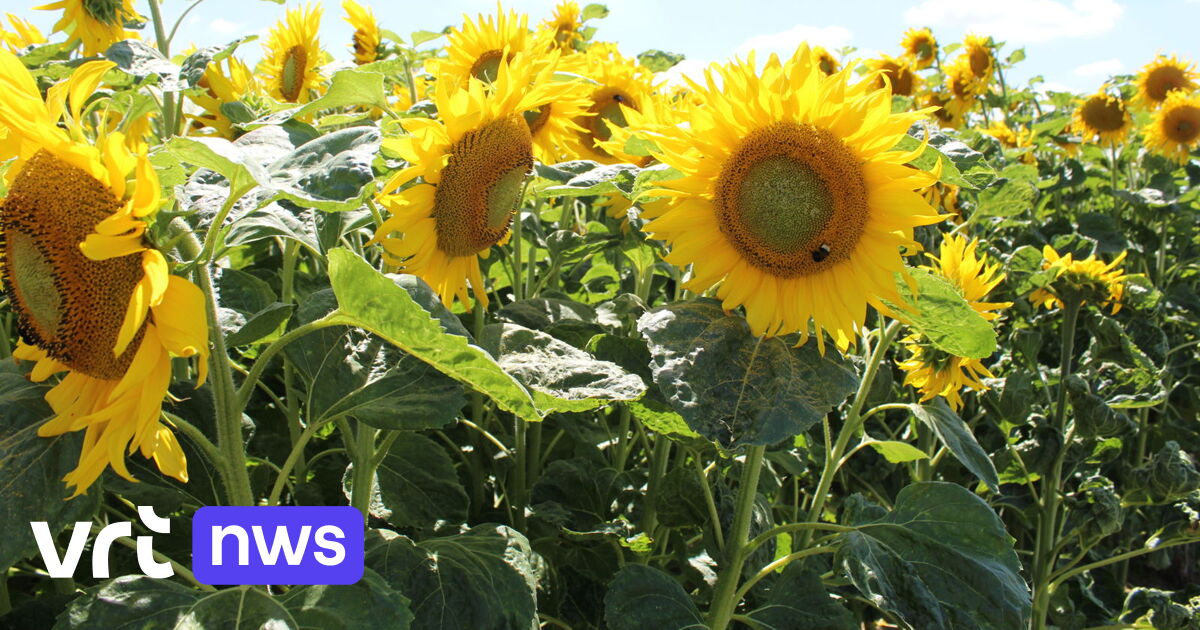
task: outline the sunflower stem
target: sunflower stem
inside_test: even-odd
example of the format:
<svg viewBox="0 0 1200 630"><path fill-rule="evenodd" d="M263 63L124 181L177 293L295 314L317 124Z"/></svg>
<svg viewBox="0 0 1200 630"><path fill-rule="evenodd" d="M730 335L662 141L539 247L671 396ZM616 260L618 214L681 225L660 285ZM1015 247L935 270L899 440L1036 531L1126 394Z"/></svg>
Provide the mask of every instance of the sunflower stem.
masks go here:
<svg viewBox="0 0 1200 630"><path fill-rule="evenodd" d="M1077 295L1064 297L1059 381L1055 411L1052 426L1061 434L1066 434L1053 464L1047 475L1043 486L1041 511L1036 538L1034 566L1033 630L1045 630L1053 586L1052 577L1055 567L1055 556L1053 545L1056 538L1063 466L1071 437L1070 433L1065 431L1067 392L1067 381L1070 377L1076 326L1082 303Z"/></svg>
<svg viewBox="0 0 1200 630"><path fill-rule="evenodd" d="M3 574L0 574L0 618L12 611L12 607L7 582L7 573Z"/></svg>
<svg viewBox="0 0 1200 630"><path fill-rule="evenodd" d="M351 489L351 505L359 510L363 514L364 522L368 521L370 514L370 503L377 466L375 458L375 453L377 430L360 422L356 422L355 447L351 454L353 463Z"/></svg>
<svg viewBox="0 0 1200 630"><path fill-rule="evenodd" d="M765 452L765 446L751 446L745 459L740 478L732 527L726 542L723 566L718 579L707 621L710 630L724 630L729 626L738 604L737 593L743 566L748 555L745 550L748 540L757 490Z"/></svg>
<svg viewBox="0 0 1200 630"><path fill-rule="evenodd" d="M315 331L338 324L332 321L337 311L322 318L299 326L285 334L265 348L254 361L242 384L236 391L236 404L239 415L246 407L254 388L273 357L291 343L297 339Z"/></svg>
<svg viewBox="0 0 1200 630"><path fill-rule="evenodd" d="M274 506L279 504L283 489L293 469L301 459L307 444L319 429L327 424L336 420L336 418L328 418L322 421L310 423L293 443L292 448L280 471L269 495L267 505Z"/></svg>
<svg viewBox="0 0 1200 630"><path fill-rule="evenodd" d="M303 430L300 420L298 398L295 394L295 369L285 354L283 358L283 377L285 404L283 411L286 417L290 441L295 444ZM289 238L283 248L280 299L283 303L290 305L294 303L294 282L299 253L299 243ZM299 478L304 476L307 466L301 449L295 472ZM244 407L240 389L238 393L239 406Z"/></svg>
<svg viewBox="0 0 1200 630"><path fill-rule="evenodd" d="M158 0L148 0L158 48L163 57L170 59L169 37L168 39ZM176 106L175 101L176 93L164 91L161 110L163 121L163 141L176 135L178 124L175 118Z"/></svg>

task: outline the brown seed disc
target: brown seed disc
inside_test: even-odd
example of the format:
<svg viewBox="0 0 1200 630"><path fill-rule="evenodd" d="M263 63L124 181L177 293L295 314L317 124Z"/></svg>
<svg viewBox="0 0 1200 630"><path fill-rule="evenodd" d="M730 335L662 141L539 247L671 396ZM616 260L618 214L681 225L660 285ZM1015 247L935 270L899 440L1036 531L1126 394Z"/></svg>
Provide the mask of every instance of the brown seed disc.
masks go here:
<svg viewBox="0 0 1200 630"><path fill-rule="evenodd" d="M610 87L606 87L599 90L594 94L589 112L594 115L579 119L577 123L589 131L582 135L586 145L601 150L597 143L609 140L613 134L608 125L614 125L620 127L626 127L628 123L621 109L622 105L640 112L638 103L628 94L621 90Z"/></svg>
<svg viewBox="0 0 1200 630"><path fill-rule="evenodd" d="M285 100L289 102L297 102L302 92L308 59L308 54L303 45L294 45L286 51L280 78L280 91Z"/></svg>
<svg viewBox="0 0 1200 630"><path fill-rule="evenodd" d="M1166 138L1176 143L1184 145L1189 145L1200 139L1200 108L1190 105L1180 105L1166 112L1162 130Z"/></svg>
<svg viewBox="0 0 1200 630"><path fill-rule="evenodd" d="M478 57L470 69L470 75L486 83L493 83L497 78L501 61L504 57L503 50L493 50L487 51Z"/></svg>
<svg viewBox="0 0 1200 630"><path fill-rule="evenodd" d="M1150 99L1156 102L1164 101L1169 91L1180 89L1186 89L1188 85L1187 78L1181 68L1173 65L1164 65L1151 70L1145 80L1145 90Z"/></svg>
<svg viewBox="0 0 1200 630"><path fill-rule="evenodd" d="M1091 97L1082 105L1081 118L1091 128L1100 132L1109 132L1121 129L1125 123L1125 105L1118 99L1100 95Z"/></svg>

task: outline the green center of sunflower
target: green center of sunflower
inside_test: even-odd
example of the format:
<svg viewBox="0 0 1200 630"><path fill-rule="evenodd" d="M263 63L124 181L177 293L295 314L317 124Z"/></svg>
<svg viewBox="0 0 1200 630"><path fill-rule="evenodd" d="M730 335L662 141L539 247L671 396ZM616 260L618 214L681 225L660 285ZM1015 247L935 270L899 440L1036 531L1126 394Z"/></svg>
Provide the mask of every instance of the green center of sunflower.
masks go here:
<svg viewBox="0 0 1200 630"><path fill-rule="evenodd" d="M526 178L533 165L531 139L528 126L520 116L510 116L484 125L468 132L451 147L449 159L437 187L433 212L438 249L452 256L468 256L477 254L498 242L506 233L514 212L520 202Z"/></svg>
<svg viewBox="0 0 1200 630"><path fill-rule="evenodd" d="M620 90L613 88L604 88L594 96L592 107L588 110L594 115L590 119L591 136L594 142L602 142L611 140L612 132L609 125L620 127L628 127L628 122L621 106L629 107L636 110L638 106L631 96Z"/></svg>
<svg viewBox="0 0 1200 630"><path fill-rule="evenodd" d="M490 50L480 55L472 66L469 73L474 77L486 83L493 83L497 78L501 62L504 57L502 50Z"/></svg>
<svg viewBox="0 0 1200 630"><path fill-rule="evenodd" d="M747 134L724 165L715 188L713 201L721 231L743 258L759 269L778 277L794 277L817 273L849 258L856 246L869 218L867 187L859 158L832 132L812 126L786 122L778 122Z"/></svg>
<svg viewBox="0 0 1200 630"><path fill-rule="evenodd" d="M85 11L88 15L97 21L110 26L119 26L123 24L123 19L124 10L121 0L83 0L82 4Z"/></svg>
<svg viewBox="0 0 1200 630"><path fill-rule="evenodd" d="M294 45L285 52L280 79L280 93L287 102L297 102L302 92L307 63L308 54L303 45Z"/></svg>
<svg viewBox="0 0 1200 630"><path fill-rule="evenodd" d="M17 329L25 341L42 349L51 357L72 369L99 379L118 380L128 367L143 334L140 330L122 356L114 356L113 349L134 289L143 276L139 253L97 261L86 258L78 247L98 223L122 206L107 187L83 171L42 150L22 166L6 198L0 204L0 277L16 317Z"/></svg>
<svg viewBox="0 0 1200 630"><path fill-rule="evenodd" d="M922 61L924 61L932 58L934 54L934 50L932 44L927 40L920 40L916 46L917 58Z"/></svg>
<svg viewBox="0 0 1200 630"><path fill-rule="evenodd" d="M548 121L551 113L552 105L546 104L534 110L530 110L523 112L523 116L530 129L531 135L536 135L545 125Z"/></svg>

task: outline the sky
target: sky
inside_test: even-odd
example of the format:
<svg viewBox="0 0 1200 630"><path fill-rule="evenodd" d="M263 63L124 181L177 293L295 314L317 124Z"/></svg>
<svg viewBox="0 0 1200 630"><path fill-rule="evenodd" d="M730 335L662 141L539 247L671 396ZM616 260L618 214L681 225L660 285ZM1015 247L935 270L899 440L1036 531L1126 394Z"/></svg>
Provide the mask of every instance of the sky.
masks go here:
<svg viewBox="0 0 1200 630"><path fill-rule="evenodd" d="M858 48L855 56L865 57L880 52L896 55L904 29L914 26L929 26L942 44L960 40L968 31L987 35L1006 43L1005 52L1024 46L1028 57L1006 77L1011 84L1023 84L1035 75L1044 77L1043 89L1091 93L1113 74L1133 73L1159 53L1175 54L1200 62L1200 41L1196 30L1200 20L1200 0L839 0L835 2L804 0L607 0L610 16L592 23L599 28L596 38L618 42L623 53L631 55L654 48L685 54L686 60L671 72L692 74L709 63L750 51L790 53L801 40L835 49L847 45ZM291 0L283 6L263 0L204 0L182 23L174 47L219 45L242 35L265 34L286 8L302 4ZM440 31L446 25L460 25L464 13L493 12L493 2L457 0L358 0L373 9L383 27L405 36L416 30ZM349 60L350 27L345 23L339 0L325 0L321 44L336 57ZM24 4L24 0L0 0L5 12L16 12L49 32L58 12L34 11L44 0ZM508 0L503 6L530 14L530 25L549 17L556 0ZM173 22L191 2L167 0L162 5L166 21ZM262 37L246 51L248 58L257 58ZM144 0L134 0L138 11L148 15Z"/></svg>

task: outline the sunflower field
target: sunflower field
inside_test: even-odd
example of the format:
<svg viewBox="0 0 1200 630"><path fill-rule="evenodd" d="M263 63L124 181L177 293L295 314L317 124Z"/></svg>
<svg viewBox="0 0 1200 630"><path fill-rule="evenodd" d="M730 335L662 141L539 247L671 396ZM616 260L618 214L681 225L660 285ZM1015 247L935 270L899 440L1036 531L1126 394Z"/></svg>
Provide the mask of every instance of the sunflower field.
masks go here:
<svg viewBox="0 0 1200 630"><path fill-rule="evenodd" d="M604 27L607 7L562 1L551 15L528 16L498 5L439 31L393 31L357 2L281 6L271 31L209 48L185 47L187 6L139 0L60 0L0 21L0 629L209 629L1015 630L1200 629L1200 365L1200 75L1187 57L1165 53L1080 95L1006 81L1026 52L981 33L948 43L927 28L898 33L888 56L801 45L790 55L744 55L668 81L683 56L656 49L630 56ZM193 573L192 515L208 506L353 506L364 519L363 578L352 584L207 585ZM51 558L87 546L74 577L52 577ZM322 25L342 19L354 29L352 42L322 38ZM167 534L141 516L143 505L174 524ZM57 21L50 31L28 20L48 11ZM151 559L171 577L146 575Z"/></svg>

